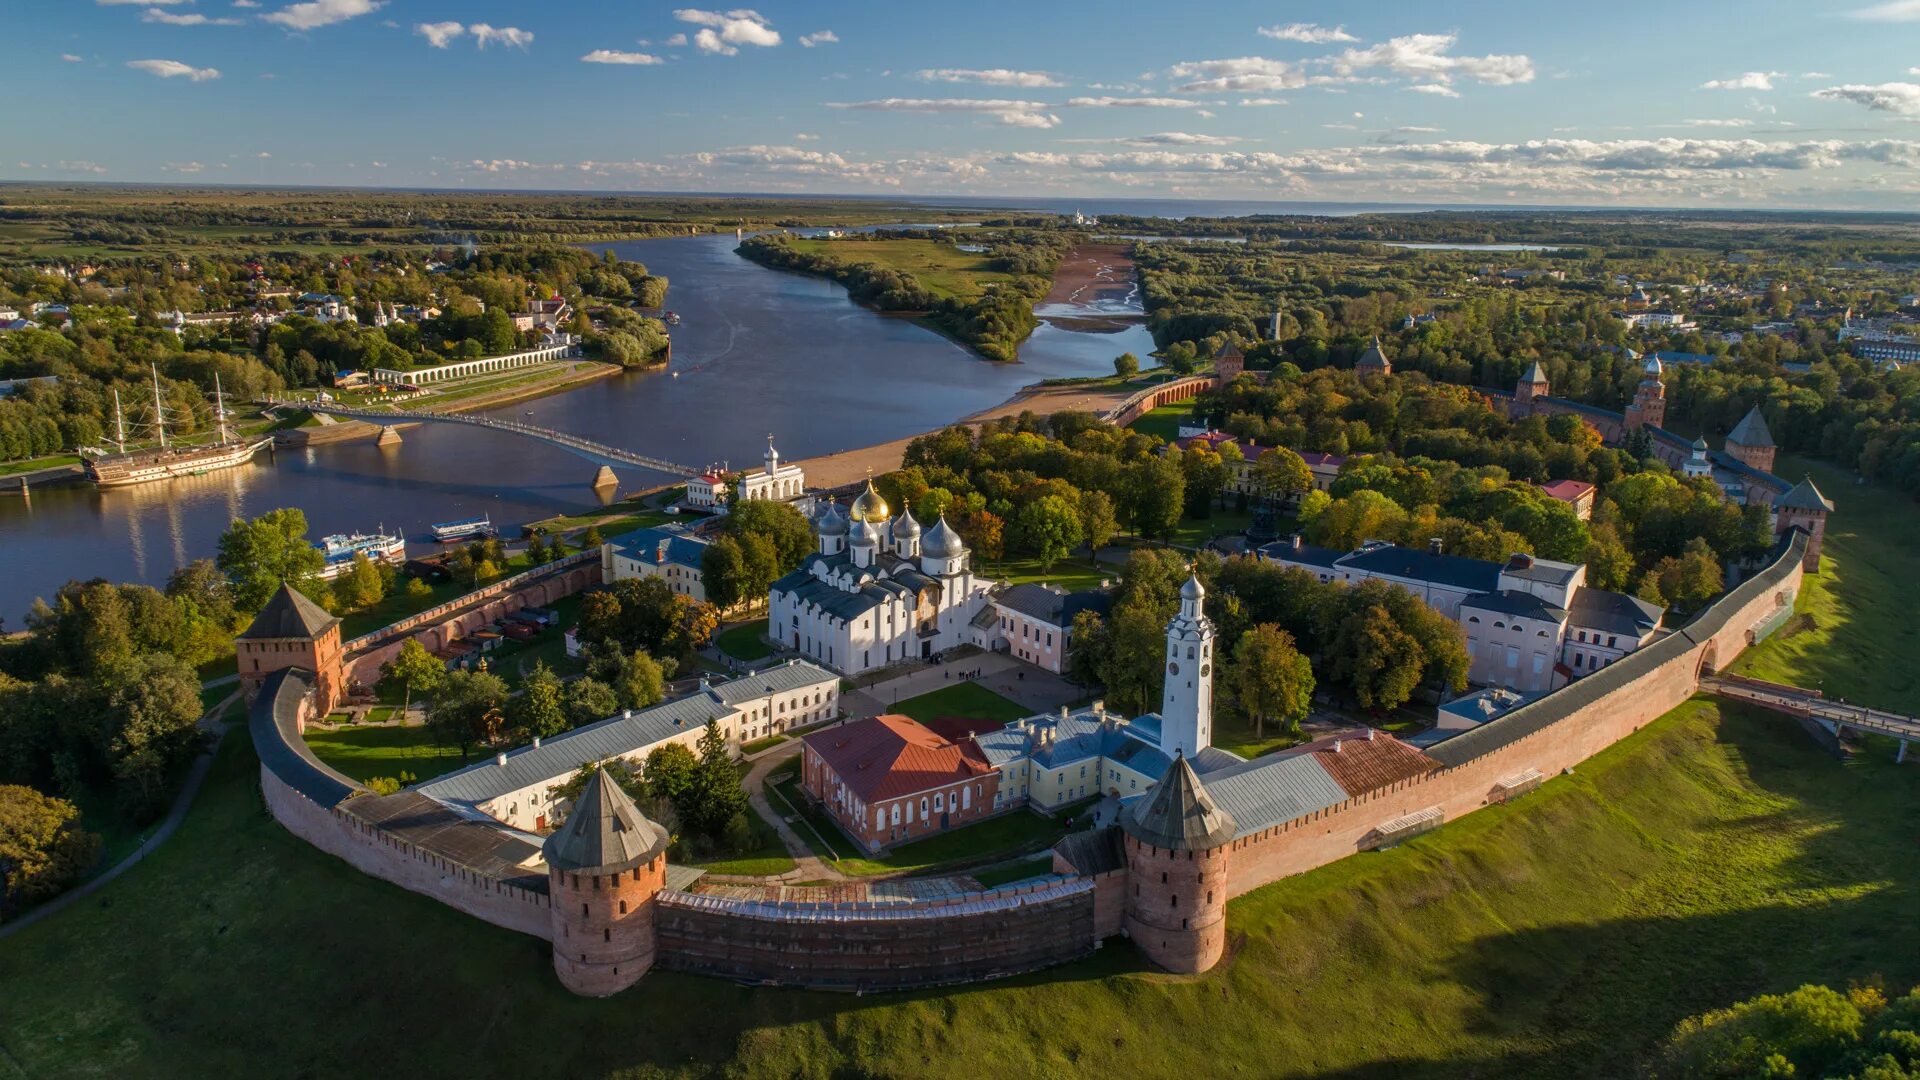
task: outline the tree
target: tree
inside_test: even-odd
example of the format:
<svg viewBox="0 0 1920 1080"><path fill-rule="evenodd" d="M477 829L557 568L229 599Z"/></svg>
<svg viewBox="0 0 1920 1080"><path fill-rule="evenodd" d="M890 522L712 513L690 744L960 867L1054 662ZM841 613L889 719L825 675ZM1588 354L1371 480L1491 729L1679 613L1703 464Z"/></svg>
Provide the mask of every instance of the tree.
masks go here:
<svg viewBox="0 0 1920 1080"><path fill-rule="evenodd" d="M564 689L559 679L544 662L537 661L533 670L523 681L521 692L510 701L508 709L511 726L531 737L550 737L568 730L570 726L564 702Z"/></svg>
<svg viewBox="0 0 1920 1080"><path fill-rule="evenodd" d="M1111 642L1105 621L1098 612L1083 609L1075 615L1069 639L1071 643L1066 659L1066 675L1081 686L1093 686L1102 683L1103 674L1111 660Z"/></svg>
<svg viewBox="0 0 1920 1080"><path fill-rule="evenodd" d="M1846 1056L1860 1044L1868 1013L1894 1013L1875 1026L1884 1031L1914 1018L1920 1010L1897 1012L1903 1003L1888 1007L1876 990L1859 990L1847 995L1824 986L1804 985L1789 993L1763 996L1683 1021L1670 1037L1666 1050L1667 1075L1704 1078L1811 1077L1836 1076ZM1910 1065L1920 1064L1920 1040L1899 1040ZM1872 1077L1913 1077L1912 1071L1866 1073ZM1910 994L1905 1001L1920 1004L1920 996ZM1843 1075L1863 1076L1848 1068Z"/></svg>
<svg viewBox="0 0 1920 1080"><path fill-rule="evenodd" d="M565 706L570 726L577 727L597 722L613 716L621 707L618 695L609 685L589 676L582 676L567 683L565 693Z"/></svg>
<svg viewBox="0 0 1920 1080"><path fill-rule="evenodd" d="M1140 363L1137 357L1129 351L1116 357L1114 361L1114 369L1116 376L1122 379L1130 379L1137 375L1140 369Z"/></svg>
<svg viewBox="0 0 1920 1080"><path fill-rule="evenodd" d="M307 523L303 512L297 508L273 509L250 521L236 518L219 540L216 564L232 583L235 608L244 613L258 612L283 583L305 592L311 592L325 561L320 551L306 540Z"/></svg>
<svg viewBox="0 0 1920 1080"><path fill-rule="evenodd" d="M709 838L718 837L735 814L743 811L747 805L747 799L725 738L716 721L709 721L698 743L699 761L684 805L678 804L682 819L691 830Z"/></svg>
<svg viewBox="0 0 1920 1080"><path fill-rule="evenodd" d="M417 638L409 637L403 642L393 658L381 666L382 679L398 681L403 691L403 702L401 716L405 717L410 708L410 696L416 689L425 694L432 694L444 684L448 674L444 663L430 654Z"/></svg>
<svg viewBox="0 0 1920 1080"><path fill-rule="evenodd" d="M19 785L0 785L0 878L0 915L62 891L90 867L98 854L100 837L82 827L80 811L71 803Z"/></svg>
<svg viewBox="0 0 1920 1080"><path fill-rule="evenodd" d="M582 536L581 541L583 548L598 548L604 544L604 539L598 524L592 524L587 527Z"/></svg>
<svg viewBox="0 0 1920 1080"><path fill-rule="evenodd" d="M1289 733L1298 734L1300 724L1310 710L1315 682L1310 663L1297 649L1292 635L1272 624L1260 624L1243 634L1234 646L1227 683L1242 710L1255 721L1256 738L1264 738L1264 725L1269 716L1281 722Z"/></svg>
<svg viewBox="0 0 1920 1080"><path fill-rule="evenodd" d="M107 723L106 756L116 784L116 794L126 812L136 820L147 820L163 809L170 775L199 745L197 724L202 712L198 674L182 660L167 654L147 653L114 666L99 677Z"/></svg>
<svg viewBox="0 0 1920 1080"><path fill-rule="evenodd" d="M1184 506L1185 492L1185 479L1178 462L1164 458L1150 458L1130 466L1126 475L1126 515L1139 536L1166 540L1178 524Z"/></svg>
<svg viewBox="0 0 1920 1080"><path fill-rule="evenodd" d="M474 745L490 743L499 736L504 725L504 709L511 695L504 681L489 671L454 671L449 674L428 707L425 721L438 743L458 746L464 759Z"/></svg>
<svg viewBox="0 0 1920 1080"><path fill-rule="evenodd" d="M699 760L684 744L672 743L655 748L649 753L645 765L645 790L654 799L670 803L678 807L684 805L696 786L696 778L699 768Z"/></svg>
<svg viewBox="0 0 1920 1080"><path fill-rule="evenodd" d="M725 533L737 538L752 535L762 536L771 543L775 567L769 580L796 568L805 557L815 549L816 541L811 525L798 509L787 503L768 500L746 500L732 510L723 524Z"/></svg>
<svg viewBox="0 0 1920 1080"><path fill-rule="evenodd" d="M708 599L721 610L731 610L748 599L752 583L748 577L745 557L738 540L731 536L721 536L708 546L702 558L701 582Z"/></svg>
<svg viewBox="0 0 1920 1080"><path fill-rule="evenodd" d="M589 674L612 688L620 708L643 708L657 703L664 698L664 686L667 675L662 665L644 651L623 651L616 643L595 647L588 655Z"/></svg>
<svg viewBox="0 0 1920 1080"><path fill-rule="evenodd" d="M385 594L385 584L378 567L363 553L356 553L346 574L337 579L333 587L335 596L344 608L355 611L367 609L381 601Z"/></svg>
<svg viewBox="0 0 1920 1080"><path fill-rule="evenodd" d="M1013 539L1016 549L1026 552L1038 561L1043 572L1050 571L1053 565L1082 541L1080 517L1075 507L1058 495L1048 495L1023 505L1013 519Z"/></svg>
<svg viewBox="0 0 1920 1080"><path fill-rule="evenodd" d="M1283 500L1293 495L1305 492L1312 488L1312 473L1298 453L1286 447L1277 447L1264 453L1256 460L1253 470L1253 481L1262 493L1270 498Z"/></svg>
<svg viewBox="0 0 1920 1080"><path fill-rule="evenodd" d="M1416 640L1399 627L1385 607L1374 605L1349 613L1338 626L1329 647L1336 677L1348 684L1360 706L1376 713L1391 710L1408 700L1421 678L1427 661Z"/></svg>
<svg viewBox="0 0 1920 1080"><path fill-rule="evenodd" d="M199 559L178 570L169 578L165 592L179 610L183 626L183 635L177 653L183 659L197 666L224 655L232 655L234 632L240 628L230 584L211 559Z"/></svg>

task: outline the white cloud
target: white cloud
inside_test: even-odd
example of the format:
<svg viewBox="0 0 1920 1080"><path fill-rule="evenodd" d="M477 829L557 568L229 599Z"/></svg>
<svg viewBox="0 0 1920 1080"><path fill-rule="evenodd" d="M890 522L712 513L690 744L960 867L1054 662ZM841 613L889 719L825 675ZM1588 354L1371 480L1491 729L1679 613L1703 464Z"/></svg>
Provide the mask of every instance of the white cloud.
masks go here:
<svg viewBox="0 0 1920 1080"><path fill-rule="evenodd" d="M1490 85L1510 85L1531 82L1536 74L1532 61L1525 55L1454 56L1449 52L1457 42L1457 34L1408 34L1365 49L1348 49L1327 61L1337 76L1349 77L1368 69L1381 68L1403 77L1444 84L1459 76Z"/></svg>
<svg viewBox="0 0 1920 1080"><path fill-rule="evenodd" d="M64 161L56 162L56 167L60 170L70 172L82 172L94 174L102 174L107 172L106 168L94 162L82 160Z"/></svg>
<svg viewBox="0 0 1920 1080"><path fill-rule="evenodd" d="M1338 43L1352 43L1361 40L1344 31L1344 26L1329 28L1307 23L1294 23L1283 25L1258 28L1258 34L1279 40L1315 44Z"/></svg>
<svg viewBox="0 0 1920 1080"><path fill-rule="evenodd" d="M703 27L693 37L694 44L702 52L729 56L737 54L739 45L770 47L781 44L781 35L771 28L764 16L750 9L737 9L723 13L690 8L674 10L675 19Z"/></svg>
<svg viewBox="0 0 1920 1080"><path fill-rule="evenodd" d="M259 159L269 159L273 156L270 152L263 151L256 153L255 157Z"/></svg>
<svg viewBox="0 0 1920 1080"><path fill-rule="evenodd" d="M243 20L231 18L211 18L201 13L173 13L158 7L147 7L142 14L142 22L176 26L194 26L203 25L236 26L244 25Z"/></svg>
<svg viewBox="0 0 1920 1080"><path fill-rule="evenodd" d="M102 6L125 6L136 5L144 7L162 5L173 5L187 2L187 0L96 0L96 3Z"/></svg>
<svg viewBox="0 0 1920 1080"><path fill-rule="evenodd" d="M816 141L821 137L817 134L809 133L797 133L794 137L795 140L801 142Z"/></svg>
<svg viewBox="0 0 1920 1080"><path fill-rule="evenodd" d="M1183 132L1161 132L1151 134L1121 138L1107 141L1135 147L1190 146L1228 146L1243 140L1235 137Z"/></svg>
<svg viewBox="0 0 1920 1080"><path fill-rule="evenodd" d="M1890 82L1876 85L1851 84L1827 88L1813 92L1813 97L1825 100L1852 102L1876 111L1888 112L1903 116L1920 116L1920 83Z"/></svg>
<svg viewBox="0 0 1920 1080"><path fill-rule="evenodd" d="M803 35L797 39L799 44L807 48L811 48L821 44L838 43L840 40L832 30L823 30Z"/></svg>
<svg viewBox="0 0 1920 1080"><path fill-rule="evenodd" d="M582 56L580 61L588 63L619 65L657 65L665 62L661 57L641 52L624 51L605 49L596 49Z"/></svg>
<svg viewBox="0 0 1920 1080"><path fill-rule="evenodd" d="M1192 80L1175 87L1178 91L1192 93L1225 92L1260 92L1301 88L1307 84L1306 76L1297 64L1260 57L1235 58L1181 63L1171 67L1168 72L1173 78Z"/></svg>
<svg viewBox="0 0 1920 1080"><path fill-rule="evenodd" d="M1411 85L1406 88L1410 91L1429 95L1453 98L1457 98L1461 96L1458 91L1446 85L1437 83Z"/></svg>
<svg viewBox="0 0 1920 1080"><path fill-rule="evenodd" d="M688 43L688 39L686 34L682 33L676 33L663 40L660 44L665 47L685 47Z"/></svg>
<svg viewBox="0 0 1920 1080"><path fill-rule="evenodd" d="M1920 21L1920 0L1893 0L1850 12L1848 17L1869 21L1896 22L1907 22Z"/></svg>
<svg viewBox="0 0 1920 1080"><path fill-rule="evenodd" d="M195 174L203 171L205 166L197 161L183 163L171 162L162 165L163 170L187 174Z"/></svg>
<svg viewBox="0 0 1920 1080"><path fill-rule="evenodd" d="M72 63L79 63L84 62L84 58L76 54L67 53L61 54L60 58L63 62Z"/></svg>
<svg viewBox="0 0 1920 1080"><path fill-rule="evenodd" d="M1201 106L1203 102L1175 98L1157 97L1124 97L1103 96L1099 97L1072 97L1065 103L1068 107L1101 108L1195 108Z"/></svg>
<svg viewBox="0 0 1920 1080"><path fill-rule="evenodd" d="M242 9L254 9L260 6L257 0L232 0L232 7Z"/></svg>
<svg viewBox="0 0 1920 1080"><path fill-rule="evenodd" d="M181 61L162 59L145 59L126 62L126 67L133 69L143 71L162 78L184 77L195 83L219 78L221 73L215 68L195 68Z"/></svg>
<svg viewBox="0 0 1920 1080"><path fill-rule="evenodd" d="M858 102L830 102L828 107L841 109L939 114L960 114L969 113L990 115L1003 126L1038 128L1051 128L1059 123L1058 118L1046 113L1047 103L1007 99L933 99L887 98Z"/></svg>
<svg viewBox="0 0 1920 1080"><path fill-rule="evenodd" d="M465 26L457 21L416 24L414 28L415 33L425 37L428 41L431 47L445 49L454 40L466 32Z"/></svg>
<svg viewBox="0 0 1920 1080"><path fill-rule="evenodd" d="M1834 77L1829 73L1817 71L1803 72L1799 77L1806 80L1829 79Z"/></svg>
<svg viewBox="0 0 1920 1080"><path fill-rule="evenodd" d="M923 81L933 81L955 83L973 82L988 85L1034 88L1063 86L1061 82L1048 73L1000 69L922 69L914 76Z"/></svg>
<svg viewBox="0 0 1920 1080"><path fill-rule="evenodd" d="M1239 100L1238 105L1245 107L1285 106L1290 102L1286 99L1263 97L1252 97Z"/></svg>
<svg viewBox="0 0 1920 1080"><path fill-rule="evenodd" d="M1733 78L1713 80L1702 83L1700 89L1745 90L1755 90L1764 91L1773 89L1773 79L1783 77L1784 73L1772 72L1749 71Z"/></svg>
<svg viewBox="0 0 1920 1080"><path fill-rule="evenodd" d="M535 40L533 32L514 27L502 27L496 28L486 23L474 23L467 28L474 37L478 46L483 49L494 43L525 50Z"/></svg>
<svg viewBox="0 0 1920 1080"><path fill-rule="evenodd" d="M331 25L374 12L384 6L384 0L306 0L260 16L262 20L294 30L307 30Z"/></svg>

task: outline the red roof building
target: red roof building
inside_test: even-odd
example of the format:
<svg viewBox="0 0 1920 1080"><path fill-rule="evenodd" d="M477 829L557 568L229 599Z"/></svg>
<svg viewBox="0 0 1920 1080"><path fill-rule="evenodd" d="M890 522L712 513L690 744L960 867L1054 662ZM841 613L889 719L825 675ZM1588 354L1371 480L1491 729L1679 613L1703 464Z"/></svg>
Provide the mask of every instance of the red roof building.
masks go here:
<svg viewBox="0 0 1920 1080"><path fill-rule="evenodd" d="M1596 492L1595 485L1582 481L1566 479L1540 485L1542 491L1553 499L1567 503L1573 507L1578 517L1582 520L1590 519Z"/></svg>
<svg viewBox="0 0 1920 1080"><path fill-rule="evenodd" d="M850 836L871 852L971 823L990 815L998 792L998 774L969 735L953 741L906 716L884 715L809 734L803 738L802 786Z"/></svg>

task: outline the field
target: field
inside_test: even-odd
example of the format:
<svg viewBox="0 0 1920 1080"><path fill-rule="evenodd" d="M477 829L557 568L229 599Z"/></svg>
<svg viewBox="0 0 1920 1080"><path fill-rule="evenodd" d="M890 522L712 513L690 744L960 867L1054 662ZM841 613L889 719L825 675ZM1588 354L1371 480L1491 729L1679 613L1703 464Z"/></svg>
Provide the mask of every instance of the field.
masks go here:
<svg viewBox="0 0 1920 1080"><path fill-rule="evenodd" d="M911 274L926 288L942 297L975 298L983 294L988 283L1012 281L1015 276L991 267L986 255L961 251L954 245L914 239L862 240L796 239L790 241L794 250L813 255L828 254L846 263L869 263Z"/></svg>
<svg viewBox="0 0 1920 1080"><path fill-rule="evenodd" d="M764 639L766 623L762 620L742 624L723 631L716 635L715 644L723 652L739 660L749 662L756 661L772 655L773 649Z"/></svg>
<svg viewBox="0 0 1920 1080"><path fill-rule="evenodd" d="M1132 430L1171 442L1177 437L1179 424L1193 415L1193 406L1191 402L1180 402L1155 408L1141 416L1128 426Z"/></svg>
<svg viewBox="0 0 1920 1080"><path fill-rule="evenodd" d="M1016 720L1032 715L1033 711L976 683L962 682L904 700L893 706L892 711L923 722L945 717L960 717L1005 722Z"/></svg>
<svg viewBox="0 0 1920 1080"><path fill-rule="evenodd" d="M471 763L462 759L458 747L436 746L425 726L343 726L327 730L313 729L307 733L306 743L322 761L352 779L363 782L375 777L398 778L403 770L418 780L425 780Z"/></svg>
<svg viewBox="0 0 1920 1080"><path fill-rule="evenodd" d="M396 1071L424 1074L841 1075L1217 1075L1462 1076L1627 1075L1679 1017L1763 991L1880 975L1894 988L1920 981L1920 952L1887 947L1919 930L1920 861L1910 855L1920 811L1920 775L1877 754L1840 765L1778 718L1696 701L1514 806L1489 809L1395 850L1354 859L1253 892L1230 905L1231 959L1195 979L1154 974L1121 942L1067 967L966 990L864 996L745 989L721 981L659 974L607 1001L572 998L555 984L545 943L503 931L362 875L288 835L262 813L246 739L232 739L183 831L99 898L0 944L0 1057L30 1076L323 1075Z"/></svg>

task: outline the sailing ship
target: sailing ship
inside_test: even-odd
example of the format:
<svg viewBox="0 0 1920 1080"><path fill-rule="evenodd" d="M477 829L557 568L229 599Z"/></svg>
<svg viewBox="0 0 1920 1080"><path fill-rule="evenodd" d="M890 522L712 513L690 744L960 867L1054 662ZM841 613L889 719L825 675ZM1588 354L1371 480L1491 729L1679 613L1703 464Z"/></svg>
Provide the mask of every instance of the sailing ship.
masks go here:
<svg viewBox="0 0 1920 1080"><path fill-rule="evenodd" d="M405 562L405 543L402 537L381 532L370 534L338 534L326 536L315 545L323 553L324 565L318 576L324 580L341 577L351 569L355 555L364 554L373 562L399 564Z"/></svg>
<svg viewBox="0 0 1920 1080"><path fill-rule="evenodd" d="M153 370L153 408L157 447L127 451L125 425L117 388L115 392L115 452L87 454L84 464L87 477L100 488L120 487L185 476L197 476L246 464L261 449L270 444L271 438L248 440L236 437L229 427L223 393L216 373L215 415L219 439L213 443L168 445L166 418L156 366Z"/></svg>

